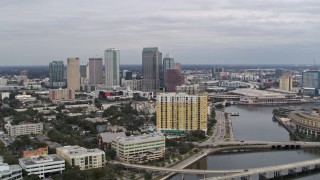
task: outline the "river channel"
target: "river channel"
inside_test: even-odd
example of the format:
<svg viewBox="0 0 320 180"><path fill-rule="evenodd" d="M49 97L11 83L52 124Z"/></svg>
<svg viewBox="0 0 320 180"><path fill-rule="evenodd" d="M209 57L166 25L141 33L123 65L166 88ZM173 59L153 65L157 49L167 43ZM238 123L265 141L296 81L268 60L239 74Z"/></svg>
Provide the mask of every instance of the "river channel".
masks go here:
<svg viewBox="0 0 320 180"><path fill-rule="evenodd" d="M262 151L252 152L230 153L223 153L213 154L206 157L195 163L188 168L197 169L243 169L268 166L273 165L277 165L299 161L309 160L317 158L320 158L320 150L292 150L290 151ZM232 106L225 109L228 112L238 112L239 116L232 117L232 121L234 134L236 140L281 141L287 141L291 139L289 133L278 123L272 120L272 110L282 106L267 106L269 107L261 106ZM320 174L315 174L304 177L296 178L300 180L316 180L320 179ZM184 180L190 180L203 179L203 175L185 175ZM306 109L313 106L311 105L305 105L303 106L290 106L290 108L297 109ZM178 174L171 178L174 180L181 180L181 175ZM212 174L206 177L214 176ZM288 106L284 106L284 108L288 108Z"/></svg>

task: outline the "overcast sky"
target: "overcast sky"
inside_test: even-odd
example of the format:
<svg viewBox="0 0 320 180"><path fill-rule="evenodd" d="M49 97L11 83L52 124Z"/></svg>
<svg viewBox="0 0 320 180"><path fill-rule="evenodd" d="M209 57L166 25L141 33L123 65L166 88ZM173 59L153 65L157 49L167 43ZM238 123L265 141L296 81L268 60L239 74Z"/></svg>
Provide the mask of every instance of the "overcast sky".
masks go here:
<svg viewBox="0 0 320 180"><path fill-rule="evenodd" d="M156 46L165 54L169 51L181 64L312 64L314 57L320 65L320 0L314 0L112 0L0 0L0 65L46 65L53 60L64 60L68 57L78 57L83 61L87 61L89 57L102 56L104 50L111 47L120 49L121 59L121 64L141 64L141 52L143 47Z"/></svg>

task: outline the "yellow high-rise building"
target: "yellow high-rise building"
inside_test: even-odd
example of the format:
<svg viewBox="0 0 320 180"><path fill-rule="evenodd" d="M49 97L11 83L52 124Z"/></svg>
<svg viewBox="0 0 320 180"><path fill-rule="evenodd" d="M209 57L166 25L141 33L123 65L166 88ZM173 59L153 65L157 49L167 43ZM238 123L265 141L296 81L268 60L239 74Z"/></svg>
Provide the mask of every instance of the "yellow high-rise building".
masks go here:
<svg viewBox="0 0 320 180"><path fill-rule="evenodd" d="M288 75L282 75L284 76L280 77L279 85L279 89L285 91L292 91L293 81L292 76Z"/></svg>
<svg viewBox="0 0 320 180"><path fill-rule="evenodd" d="M80 90L80 62L79 58L68 58L67 61L67 87L70 89L74 89L72 90L76 91Z"/></svg>
<svg viewBox="0 0 320 180"><path fill-rule="evenodd" d="M185 93L162 93L157 95L156 109L157 113L157 129L164 132L185 131L196 130L200 130L207 131L208 105L208 98L207 94L195 95L189 95Z"/></svg>

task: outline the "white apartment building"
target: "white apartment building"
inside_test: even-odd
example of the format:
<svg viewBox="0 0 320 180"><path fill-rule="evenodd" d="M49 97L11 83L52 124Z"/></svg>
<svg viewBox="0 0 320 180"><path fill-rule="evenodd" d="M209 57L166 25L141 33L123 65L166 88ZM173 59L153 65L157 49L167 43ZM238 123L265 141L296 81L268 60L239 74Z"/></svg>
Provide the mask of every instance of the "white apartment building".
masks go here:
<svg viewBox="0 0 320 180"><path fill-rule="evenodd" d="M56 153L63 158L72 166L77 166L81 169L79 170L84 170L96 168L103 167L106 161L105 158L105 152L99 149L88 149L75 145L73 146L68 146L60 147L56 149Z"/></svg>
<svg viewBox="0 0 320 180"><path fill-rule="evenodd" d="M7 129L7 134L11 136L12 137L20 136L20 135L37 134L42 134L43 132L43 124L41 123L32 123L28 124L12 125L11 125L9 121L5 126L6 131Z"/></svg>
<svg viewBox="0 0 320 180"><path fill-rule="evenodd" d="M3 180L22 180L22 170L20 166L18 165L9 165L6 163L4 163L0 162L0 179Z"/></svg>
<svg viewBox="0 0 320 180"><path fill-rule="evenodd" d="M10 94L9 92L2 92L3 93L0 93L1 97L1 101L2 100L6 98L9 98Z"/></svg>
<svg viewBox="0 0 320 180"><path fill-rule="evenodd" d="M62 173L63 170L65 170L65 160L58 156L54 154L49 155L33 156L26 158L20 158L19 160L19 164L28 174L29 175L33 174L37 175L42 179L43 179L53 174Z"/></svg>
<svg viewBox="0 0 320 180"><path fill-rule="evenodd" d="M154 134L143 135L139 136L123 137L119 137L113 140L112 143L112 147L116 152L116 153L118 160L131 163L142 163L149 160L155 160L163 157L165 152L165 138L166 137L161 134L154 133Z"/></svg>
<svg viewBox="0 0 320 180"><path fill-rule="evenodd" d="M33 102L37 100L36 97L32 97L31 95L27 95L23 94L24 95L17 95L16 94L15 99L20 101L23 102Z"/></svg>

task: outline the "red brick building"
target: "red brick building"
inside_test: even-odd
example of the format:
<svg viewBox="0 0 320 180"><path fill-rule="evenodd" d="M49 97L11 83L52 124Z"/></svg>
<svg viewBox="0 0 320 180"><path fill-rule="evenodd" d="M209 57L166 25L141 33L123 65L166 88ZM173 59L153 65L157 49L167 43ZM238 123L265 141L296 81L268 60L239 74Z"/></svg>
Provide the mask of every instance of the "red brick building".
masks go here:
<svg viewBox="0 0 320 180"><path fill-rule="evenodd" d="M167 79L166 83L165 87L166 85L166 91L169 92L175 92L176 90L176 86L179 86L185 83L184 80L184 76L182 75L180 70L178 69L168 69L167 72L167 76L166 80Z"/></svg>

